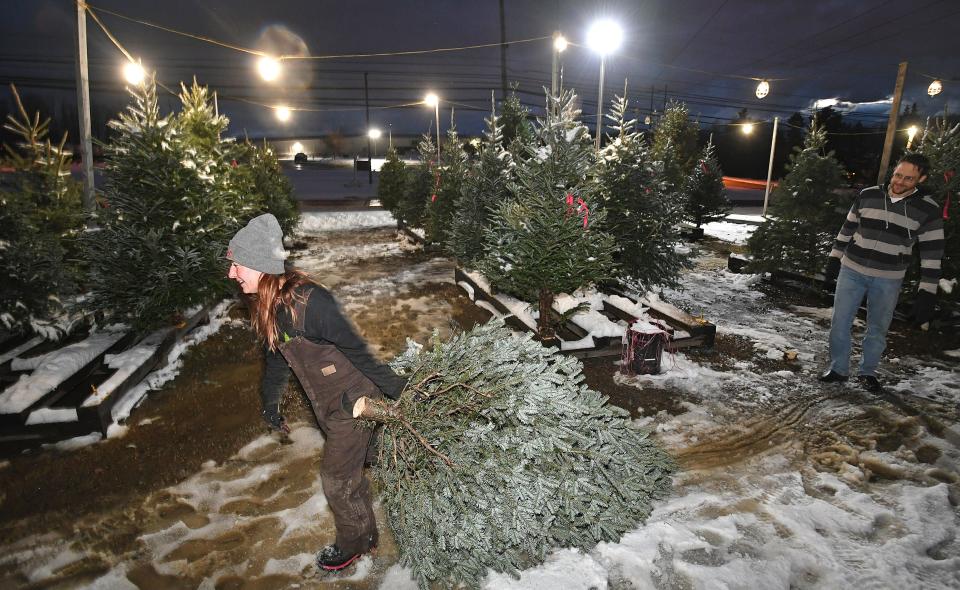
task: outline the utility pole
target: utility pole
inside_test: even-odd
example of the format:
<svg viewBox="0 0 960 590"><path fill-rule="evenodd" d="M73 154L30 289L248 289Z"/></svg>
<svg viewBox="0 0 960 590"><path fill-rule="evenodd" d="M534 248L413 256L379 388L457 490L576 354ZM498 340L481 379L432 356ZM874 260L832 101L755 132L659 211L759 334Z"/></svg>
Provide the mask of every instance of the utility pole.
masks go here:
<svg viewBox="0 0 960 590"><path fill-rule="evenodd" d="M507 51L504 0L499 0L500 35L501 41L500 55L501 63L501 73L502 99L506 101L507 89L507 76L506 53Z"/></svg>
<svg viewBox="0 0 960 590"><path fill-rule="evenodd" d="M766 215L771 184L772 170L774 159L779 117L774 117L773 132L771 143L770 155L768 167L768 172L765 191L762 215L765 219Z"/></svg>
<svg viewBox="0 0 960 590"><path fill-rule="evenodd" d="M559 75L558 71L559 67L559 52L556 46L557 40L561 34L559 30L553 32L553 43L551 46L552 57L551 80L551 95L555 97L558 95L558 79Z"/></svg>
<svg viewBox="0 0 960 590"><path fill-rule="evenodd" d="M366 121L366 130L368 154L368 176L369 184L372 184L372 153L371 148L370 125L369 103L368 90L368 73L364 72L364 91L365 99Z"/></svg>
<svg viewBox="0 0 960 590"><path fill-rule="evenodd" d="M889 166L893 143L897 127L900 107L908 64L907 62L901 62L898 68L898 72L892 104L886 132L878 177L877 184L881 184L885 181L887 170Z"/></svg>
<svg viewBox="0 0 960 590"><path fill-rule="evenodd" d="M82 162L84 175L82 203L84 212L87 216L87 226L92 227L96 225L93 216L95 212L95 192L93 156L91 133L91 123L88 69L86 24L86 3L82 0L78 0L77 5L77 76L78 116Z"/></svg>

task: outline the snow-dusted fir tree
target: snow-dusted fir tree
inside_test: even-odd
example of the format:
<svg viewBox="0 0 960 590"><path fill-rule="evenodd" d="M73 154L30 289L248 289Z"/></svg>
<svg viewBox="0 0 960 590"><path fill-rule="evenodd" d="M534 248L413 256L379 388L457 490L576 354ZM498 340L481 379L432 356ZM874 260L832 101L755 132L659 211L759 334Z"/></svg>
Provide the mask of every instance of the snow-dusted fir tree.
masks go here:
<svg viewBox="0 0 960 590"><path fill-rule="evenodd" d="M107 204L99 216L100 229L85 238L85 256L89 266L93 305L111 319L128 322L140 329L169 323L177 312L205 302L225 289L224 247L230 237L249 217L246 205L236 199L236 190L224 190L227 181L223 179L229 164L215 156L217 148L195 139L220 126L219 122L192 120L200 114L188 107L192 129L183 126L175 115L160 116L154 80L150 79L142 86L130 90L133 102L110 125L116 134L105 149L106 169L104 190Z"/></svg>
<svg viewBox="0 0 960 590"><path fill-rule="evenodd" d="M439 187L439 174L435 164L436 156L436 147L429 134L424 134L416 146L422 163L404 168L406 173L403 183L403 193L397 205L396 216L399 222L409 227L424 228L427 212L427 208Z"/></svg>
<svg viewBox="0 0 960 590"><path fill-rule="evenodd" d="M271 212L277 219L285 235L290 235L299 221L299 214L291 183L288 177L284 174L276 155L266 142L259 146L248 140L237 144L229 154L236 155L230 162L235 181L250 191L251 205L258 209L253 215Z"/></svg>
<svg viewBox="0 0 960 590"><path fill-rule="evenodd" d="M462 265L472 267L483 255L484 231L488 224L491 208L502 202L510 196L509 183L511 176L512 156L503 146L502 126L496 112L496 107L491 98L492 106L491 115L486 121L486 128L483 141L477 161L471 166L456 206L457 213L454 217L448 238L448 249Z"/></svg>
<svg viewBox="0 0 960 590"><path fill-rule="evenodd" d="M604 230L605 218L603 210L597 207L598 186L593 174L596 162L596 154L587 128L577 120L580 111L575 106L575 95L568 90L557 97L547 96L547 116L535 125L536 142L527 146L524 160L516 166L511 198L499 203L492 213L485 241L486 254L478 266L496 288L539 305L538 331L542 339L552 339L555 335L550 311L555 295L562 292L572 293L577 288L613 277L614 238Z"/></svg>
<svg viewBox="0 0 960 590"><path fill-rule="evenodd" d="M662 181L658 163L653 162L643 137L636 129L637 121L628 118L628 100L618 96L612 103L611 111L607 116L610 128L615 130L602 150L597 172L603 207L606 213L605 229L615 237L618 248L615 257L619 265L618 279L624 286L642 293L654 285L676 286L679 273L688 263L688 256L677 251L676 245L680 238L677 223L681 213L680 204Z"/></svg>
<svg viewBox="0 0 960 590"><path fill-rule="evenodd" d="M535 132L529 120L529 110L520 102L515 86L503 101L500 122L503 127L503 144L505 148L516 156L521 157L527 146L535 140Z"/></svg>
<svg viewBox="0 0 960 590"><path fill-rule="evenodd" d="M826 151L826 130L814 122L807 134L802 148L796 148L791 156L787 174L771 194L768 219L755 232L748 241L748 247L753 257L751 268L758 271L781 269L795 270L811 276L823 268L835 237L841 226L849 204L836 192L843 184L843 169L832 153Z"/></svg>
<svg viewBox="0 0 960 590"><path fill-rule="evenodd" d="M697 125L689 120L688 109L684 103L671 100L654 129L651 153L654 160L663 162L662 174L665 181L679 191L693 167L698 155L697 139L698 135Z"/></svg>
<svg viewBox="0 0 960 590"><path fill-rule="evenodd" d="M64 148L67 138L66 132L58 143L52 143L48 137L49 119L41 121L39 112L32 117L27 114L15 87L11 86L18 113L8 115L4 127L18 138L17 146L5 145L1 163L13 169L0 178L0 271L4 277L0 284L0 332L23 333L38 330L48 337L58 336L55 330L49 330L52 318L62 312L62 298L74 291L78 269L66 259L75 258L74 245L82 223L79 184L70 178L70 153Z"/></svg>
<svg viewBox="0 0 960 590"><path fill-rule="evenodd" d="M375 473L383 493L381 498L404 565L411 568L421 587L479 587L488 570L513 574L543 561L556 548L577 548L588 553L599 541L613 542L646 520L656 500L669 489L673 461L630 420L627 412L608 404L607 398L584 385L580 360L552 353L528 335L513 333L499 319L442 342L435 335L432 350L419 352L414 345L394 361L393 367L410 382L398 401L363 403L365 410L385 423L379 447L380 457Z"/></svg>
<svg viewBox="0 0 960 590"><path fill-rule="evenodd" d="M468 157L454 123L453 112L451 112L451 124L447 132L447 136L441 150L441 166L435 171L438 175L438 186L427 207L426 236L430 242L444 246L448 243L449 232L456 214L456 205L460 197L469 170Z"/></svg>
<svg viewBox="0 0 960 590"><path fill-rule="evenodd" d="M400 158L396 149L391 148L387 151L385 161L379 172L378 181L378 198L382 206L397 219L401 219L398 213L398 207L403 197L407 173L405 164Z"/></svg>
<svg viewBox="0 0 960 590"><path fill-rule="evenodd" d="M685 182L683 192L686 197L684 201L684 217L699 229L704 224L722 219L732 209L727 197L723 182L723 174L715 154L714 146L709 142L702 151L699 158Z"/></svg>
<svg viewBox="0 0 960 590"><path fill-rule="evenodd" d="M927 157L931 163L931 169L924 185L944 207L944 226L945 248L942 263L942 276L948 280L960 280L960 122L950 125L945 117L928 122L918 151ZM951 295L955 298L960 297L960 287L954 286Z"/></svg>

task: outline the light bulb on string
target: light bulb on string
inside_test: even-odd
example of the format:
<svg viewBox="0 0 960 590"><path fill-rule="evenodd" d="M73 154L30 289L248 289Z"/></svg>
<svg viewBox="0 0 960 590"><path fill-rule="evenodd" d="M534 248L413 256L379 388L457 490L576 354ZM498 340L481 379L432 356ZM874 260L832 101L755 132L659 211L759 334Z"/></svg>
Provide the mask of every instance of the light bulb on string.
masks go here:
<svg viewBox="0 0 960 590"><path fill-rule="evenodd" d="M562 53L568 46L568 42L563 35L557 35L554 40L554 48L558 53Z"/></svg>
<svg viewBox="0 0 960 590"><path fill-rule="evenodd" d="M934 97L942 92L942 84L939 79L935 79L928 87L927 92L930 97Z"/></svg>
<svg viewBox="0 0 960 590"><path fill-rule="evenodd" d="M906 148L908 150L910 150L913 141L918 131L918 127L915 125L911 125L907 130L908 140Z"/></svg>
<svg viewBox="0 0 960 590"><path fill-rule="evenodd" d="M291 111L289 107L282 105L274 107L276 118L282 122L287 122L291 117Z"/></svg>
<svg viewBox="0 0 960 590"><path fill-rule="evenodd" d="M257 69L262 79L268 82L272 82L278 78L281 72L281 65L279 60L270 56L262 56L257 62Z"/></svg>
<svg viewBox="0 0 960 590"><path fill-rule="evenodd" d="M755 94L758 99L762 99L768 95L770 89L769 82L765 80L761 80L758 84L756 88Z"/></svg>
<svg viewBox="0 0 960 590"><path fill-rule="evenodd" d="M138 62L128 61L123 65L123 74L126 81L132 85L141 85L145 78L146 74L142 65Z"/></svg>
<svg viewBox="0 0 960 590"><path fill-rule="evenodd" d="M752 134L754 130L754 124L752 123L746 123L741 125L741 130L743 134L748 135Z"/></svg>

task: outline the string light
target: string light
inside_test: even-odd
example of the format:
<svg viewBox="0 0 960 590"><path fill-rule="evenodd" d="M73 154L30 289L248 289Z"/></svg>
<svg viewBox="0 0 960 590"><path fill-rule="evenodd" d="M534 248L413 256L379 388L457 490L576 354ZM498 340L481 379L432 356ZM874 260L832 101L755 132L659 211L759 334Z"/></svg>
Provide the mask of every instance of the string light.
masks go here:
<svg viewBox="0 0 960 590"><path fill-rule="evenodd" d="M754 124L752 123L746 123L741 125L741 130L743 134L748 135L752 134L754 130Z"/></svg>
<svg viewBox="0 0 960 590"><path fill-rule="evenodd" d="M758 99L762 99L768 95L770 87L768 80L761 80L756 88L755 94Z"/></svg>
<svg viewBox="0 0 960 590"><path fill-rule="evenodd" d="M927 92L930 97L933 97L941 93L942 89L942 84L939 79L935 79L928 87Z"/></svg>
<svg viewBox="0 0 960 590"><path fill-rule="evenodd" d="M146 77L146 73L143 67L139 62L127 61L123 67L123 76L128 83L132 85L141 85Z"/></svg>
<svg viewBox="0 0 960 590"><path fill-rule="evenodd" d="M279 77L281 70L280 62L275 58L268 56L262 56L257 62L257 68L260 75L265 81L270 82L275 80Z"/></svg>
<svg viewBox="0 0 960 590"><path fill-rule="evenodd" d="M287 122L291 117L291 111L289 107L282 105L275 107L275 114L278 120L282 122Z"/></svg>

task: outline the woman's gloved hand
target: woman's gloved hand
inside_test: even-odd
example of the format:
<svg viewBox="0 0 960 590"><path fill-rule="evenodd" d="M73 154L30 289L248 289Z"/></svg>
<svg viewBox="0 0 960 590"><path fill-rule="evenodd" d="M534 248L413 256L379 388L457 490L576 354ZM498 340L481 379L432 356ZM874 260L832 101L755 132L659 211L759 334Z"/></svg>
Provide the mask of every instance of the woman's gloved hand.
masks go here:
<svg viewBox="0 0 960 590"><path fill-rule="evenodd" d="M275 409L264 409L261 413L265 421L272 429L289 435L290 429L284 417Z"/></svg>

